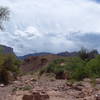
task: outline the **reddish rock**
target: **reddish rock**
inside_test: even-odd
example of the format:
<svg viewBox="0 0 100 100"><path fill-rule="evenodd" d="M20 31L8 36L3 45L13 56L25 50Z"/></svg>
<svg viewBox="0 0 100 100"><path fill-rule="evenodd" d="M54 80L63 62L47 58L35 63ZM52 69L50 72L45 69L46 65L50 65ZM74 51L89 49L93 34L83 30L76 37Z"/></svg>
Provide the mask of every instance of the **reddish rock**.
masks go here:
<svg viewBox="0 0 100 100"><path fill-rule="evenodd" d="M34 100L33 97L33 95L24 95L22 100Z"/></svg>
<svg viewBox="0 0 100 100"><path fill-rule="evenodd" d="M96 94L95 98L96 96L96 100L100 100L100 94Z"/></svg>
<svg viewBox="0 0 100 100"><path fill-rule="evenodd" d="M49 97L45 92L41 93L37 92L33 92L33 94L29 95L24 95L22 100L49 100Z"/></svg>

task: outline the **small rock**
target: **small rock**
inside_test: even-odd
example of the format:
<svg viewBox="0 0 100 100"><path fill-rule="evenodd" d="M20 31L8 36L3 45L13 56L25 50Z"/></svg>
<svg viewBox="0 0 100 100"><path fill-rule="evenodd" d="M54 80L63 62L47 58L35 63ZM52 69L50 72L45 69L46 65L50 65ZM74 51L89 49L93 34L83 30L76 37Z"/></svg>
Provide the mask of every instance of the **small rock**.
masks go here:
<svg viewBox="0 0 100 100"><path fill-rule="evenodd" d="M33 78L29 81L37 82L36 81L38 80Z"/></svg>
<svg viewBox="0 0 100 100"><path fill-rule="evenodd" d="M100 94L96 94L96 96L95 94L96 100L100 100Z"/></svg>
<svg viewBox="0 0 100 100"><path fill-rule="evenodd" d="M4 87L5 85L4 84L0 84L0 87Z"/></svg>
<svg viewBox="0 0 100 100"><path fill-rule="evenodd" d="M92 79L86 78L82 81L87 82L89 82L90 84L91 80Z"/></svg>
<svg viewBox="0 0 100 100"><path fill-rule="evenodd" d="M96 80L96 84L100 84L100 78L97 78Z"/></svg>

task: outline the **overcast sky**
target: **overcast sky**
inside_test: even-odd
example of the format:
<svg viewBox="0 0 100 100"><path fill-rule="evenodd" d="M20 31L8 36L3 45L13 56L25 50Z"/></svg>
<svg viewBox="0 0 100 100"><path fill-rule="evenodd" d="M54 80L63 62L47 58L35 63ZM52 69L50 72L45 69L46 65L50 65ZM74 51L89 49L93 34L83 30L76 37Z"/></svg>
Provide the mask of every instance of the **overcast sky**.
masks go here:
<svg viewBox="0 0 100 100"><path fill-rule="evenodd" d="M99 0L0 0L0 5L3 6L8 6L11 12L10 19L5 28L6 28L5 32L0 32L0 43L9 46L13 47L17 55L24 55L30 53L47 51L45 52L52 52L56 53L57 52L78 50L80 48L84 46L90 48L88 49L92 49L97 48L100 52L100 43L99 45L100 39L100 7Z"/></svg>

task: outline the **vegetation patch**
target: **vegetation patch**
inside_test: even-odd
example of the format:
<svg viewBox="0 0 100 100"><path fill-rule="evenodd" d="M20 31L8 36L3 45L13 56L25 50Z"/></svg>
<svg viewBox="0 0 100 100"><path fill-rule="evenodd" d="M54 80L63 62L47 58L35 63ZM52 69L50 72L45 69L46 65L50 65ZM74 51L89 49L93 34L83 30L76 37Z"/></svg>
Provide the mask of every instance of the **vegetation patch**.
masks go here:
<svg viewBox="0 0 100 100"><path fill-rule="evenodd" d="M42 70L41 68L40 75L42 75L44 73L54 73L57 79L63 78L73 80L77 80L79 81L84 79L85 78L96 78L100 77L100 55L97 55L97 54L96 50L91 51L89 52L88 50L88 52L84 49L83 51L83 49L79 52L79 56L77 57L67 57L62 59L58 59L54 61L46 67L45 66Z"/></svg>
<svg viewBox="0 0 100 100"><path fill-rule="evenodd" d="M17 76L20 72L20 67L19 67L21 63L21 61L17 59L15 55L13 54L0 54L0 82L2 82L6 84L13 80L17 78Z"/></svg>

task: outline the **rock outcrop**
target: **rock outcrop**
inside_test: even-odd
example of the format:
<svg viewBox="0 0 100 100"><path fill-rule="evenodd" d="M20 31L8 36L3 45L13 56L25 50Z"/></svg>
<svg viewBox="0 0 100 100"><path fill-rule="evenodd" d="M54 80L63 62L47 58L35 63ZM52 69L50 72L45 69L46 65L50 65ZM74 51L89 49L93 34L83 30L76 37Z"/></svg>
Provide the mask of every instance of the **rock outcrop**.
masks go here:
<svg viewBox="0 0 100 100"><path fill-rule="evenodd" d="M5 54L14 54L13 48L3 45L0 45L0 53Z"/></svg>
<svg viewBox="0 0 100 100"><path fill-rule="evenodd" d="M24 95L22 99L23 100L49 100L49 95L45 93L47 92L35 92L37 91L34 92L30 95Z"/></svg>

